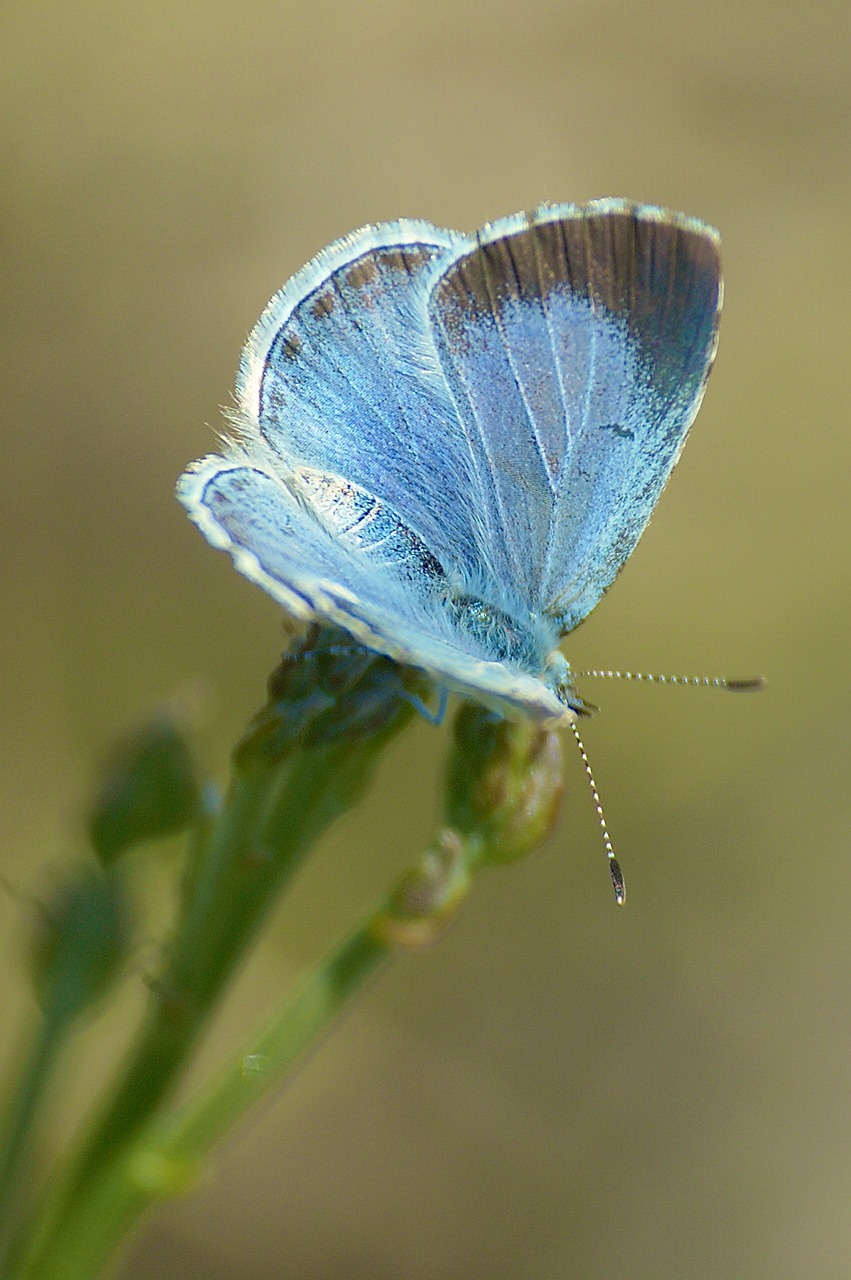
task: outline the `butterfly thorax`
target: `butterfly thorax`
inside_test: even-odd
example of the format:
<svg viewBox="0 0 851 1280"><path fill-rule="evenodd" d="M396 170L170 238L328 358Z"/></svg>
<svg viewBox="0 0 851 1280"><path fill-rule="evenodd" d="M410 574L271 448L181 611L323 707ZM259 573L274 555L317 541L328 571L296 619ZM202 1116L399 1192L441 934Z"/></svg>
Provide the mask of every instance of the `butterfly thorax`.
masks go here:
<svg viewBox="0 0 851 1280"><path fill-rule="evenodd" d="M519 612L491 603L472 592L447 590L445 597L445 608L453 630L470 646L477 648L490 660L518 667L527 672L538 674L544 670L548 655L555 645L558 634L554 624L549 620L533 614L521 619Z"/></svg>

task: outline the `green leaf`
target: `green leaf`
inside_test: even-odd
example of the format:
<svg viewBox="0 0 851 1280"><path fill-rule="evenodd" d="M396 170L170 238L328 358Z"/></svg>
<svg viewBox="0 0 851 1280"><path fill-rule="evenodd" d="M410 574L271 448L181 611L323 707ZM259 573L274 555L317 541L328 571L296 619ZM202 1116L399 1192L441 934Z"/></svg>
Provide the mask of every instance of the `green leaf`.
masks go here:
<svg viewBox="0 0 851 1280"><path fill-rule="evenodd" d="M116 745L104 769L100 785L90 812L88 826L91 842L100 861L106 866L139 842L177 833L191 824L199 814L201 801L199 782L188 744L182 730L170 720L160 719L129 735Z"/></svg>
<svg viewBox="0 0 851 1280"><path fill-rule="evenodd" d="M102 994L118 973L126 951L127 936L126 915L119 884L114 876L107 876L94 868L86 870L64 887L44 909L31 954L31 963L37 997L46 1017L64 1025Z"/></svg>

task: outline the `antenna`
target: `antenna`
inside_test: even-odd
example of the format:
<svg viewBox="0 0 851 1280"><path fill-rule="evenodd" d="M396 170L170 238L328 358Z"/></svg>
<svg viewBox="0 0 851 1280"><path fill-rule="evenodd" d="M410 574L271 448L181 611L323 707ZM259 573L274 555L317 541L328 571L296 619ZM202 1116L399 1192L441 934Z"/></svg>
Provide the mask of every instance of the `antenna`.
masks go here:
<svg viewBox="0 0 851 1280"><path fill-rule="evenodd" d="M595 780L582 740L575 722L571 721L570 726L579 750L583 765L590 785L592 796L603 837L604 845L609 862L609 869L617 905L623 905L625 898L625 887L623 875L613 849Z"/></svg>
<svg viewBox="0 0 851 1280"><path fill-rule="evenodd" d="M762 676L737 679L703 676L669 676L627 671L609 670L571 671L572 678L581 678L590 677L648 682L662 684L696 687L709 687L725 689L733 692L756 691L765 688L765 680Z"/></svg>
<svg viewBox="0 0 851 1280"><path fill-rule="evenodd" d="M618 670L571 671L571 678L596 677L682 686L719 688L734 692L756 691L765 688L764 677L753 677L738 679L703 676L670 676ZM575 721L571 721L570 726L577 745L590 786L593 800L601 829L617 905L623 905L625 898L625 887L623 875L611 842L593 772Z"/></svg>

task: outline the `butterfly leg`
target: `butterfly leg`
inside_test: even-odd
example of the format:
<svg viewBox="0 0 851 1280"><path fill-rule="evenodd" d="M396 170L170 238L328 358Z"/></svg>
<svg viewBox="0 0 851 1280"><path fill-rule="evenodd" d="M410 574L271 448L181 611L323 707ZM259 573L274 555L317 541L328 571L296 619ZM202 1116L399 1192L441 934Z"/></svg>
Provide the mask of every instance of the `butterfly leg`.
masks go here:
<svg viewBox="0 0 851 1280"><path fill-rule="evenodd" d="M435 726L441 725L445 717L448 704L449 691L445 686L440 688L438 706L436 711L432 711L426 703L416 694L405 689L401 689L401 696L429 723Z"/></svg>

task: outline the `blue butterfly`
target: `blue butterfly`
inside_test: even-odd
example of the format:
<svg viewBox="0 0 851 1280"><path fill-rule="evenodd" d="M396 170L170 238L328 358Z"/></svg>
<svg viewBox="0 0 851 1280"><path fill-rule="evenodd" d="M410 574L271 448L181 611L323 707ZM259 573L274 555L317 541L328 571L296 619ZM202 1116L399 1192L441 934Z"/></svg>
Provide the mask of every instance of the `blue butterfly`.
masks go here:
<svg viewBox="0 0 851 1280"><path fill-rule="evenodd" d="M298 618L336 625L369 648L425 671L440 684L504 712L523 712L545 723L569 723L581 703L571 702L570 669L557 644L590 613L634 549L679 455L700 404L715 353L722 294L718 233L693 218L617 198L545 207L499 220L471 235L406 220L365 227L325 249L271 300L247 342L238 374L234 437L223 453L198 460L181 478L177 495L210 543L229 551L238 569Z"/></svg>

